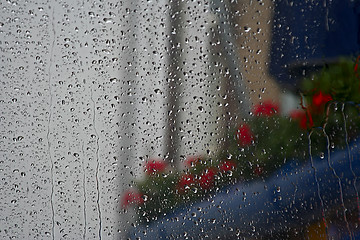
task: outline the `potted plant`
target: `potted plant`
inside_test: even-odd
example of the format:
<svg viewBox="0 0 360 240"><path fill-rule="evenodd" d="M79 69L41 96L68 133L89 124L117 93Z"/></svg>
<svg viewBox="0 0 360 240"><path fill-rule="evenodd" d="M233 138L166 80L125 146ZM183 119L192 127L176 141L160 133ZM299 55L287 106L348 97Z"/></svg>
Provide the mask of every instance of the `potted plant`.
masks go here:
<svg viewBox="0 0 360 240"><path fill-rule="evenodd" d="M144 169L146 175L144 180L137 182L135 191L125 193L122 204L124 208L133 203L137 211L139 223L145 226L157 226L162 219L168 219L181 209L186 212L187 208L191 209L198 206L197 202L207 202L208 198L220 203L226 199L228 208L239 207L237 203L242 199L234 200L232 195L226 194L227 188L236 193L235 189L244 188L262 193L262 197L250 197L254 203L261 201L273 201L273 196L280 195L263 189L265 180L274 185L282 185L283 198L293 194L293 187L290 183L283 180L284 173L301 172L298 176L292 176L291 181L306 185L315 173L315 182L318 175L334 183L333 177L335 172L335 184L340 178L334 169L338 166L345 176L353 176L355 167L345 171L341 170L348 163L340 162L331 162L329 157L341 152L350 152L350 144L356 139L360 132L360 119L359 115L360 91L358 62L354 63L348 60L342 60L338 63L328 67L310 78L304 79L299 107L288 116L282 115L279 106L269 100L253 107L253 117L246 122L242 122L235 128L229 131L227 145L214 157L194 156L189 156L184 163L184 170L177 171L169 167L166 162L160 159L152 159L146 162ZM263 204L263 209L257 205L251 210L246 210L249 215L251 211L272 213L274 205L268 206ZM301 190L304 201L309 201L310 195L305 188ZM320 173L309 171L316 168L324 170ZM292 206L288 198L284 206ZM260 225L266 224L262 221L258 221ZM330 191L327 196L335 194ZM318 158L318 162L312 160ZM325 162L321 160L327 158Z"/></svg>

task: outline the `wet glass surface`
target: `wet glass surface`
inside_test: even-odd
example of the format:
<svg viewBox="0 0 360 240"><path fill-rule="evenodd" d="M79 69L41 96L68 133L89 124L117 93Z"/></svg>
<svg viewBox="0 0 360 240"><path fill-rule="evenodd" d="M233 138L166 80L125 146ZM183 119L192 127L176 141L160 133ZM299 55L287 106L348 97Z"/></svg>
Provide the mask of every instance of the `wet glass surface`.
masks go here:
<svg viewBox="0 0 360 240"><path fill-rule="evenodd" d="M359 180L360 170L358 138L360 131L359 107L360 99L360 82L358 65L360 1L323 0L298 2L287 0L137 1L1 1L0 28L1 80L0 103L0 174L1 178L0 239L298 239L359 239Z"/></svg>

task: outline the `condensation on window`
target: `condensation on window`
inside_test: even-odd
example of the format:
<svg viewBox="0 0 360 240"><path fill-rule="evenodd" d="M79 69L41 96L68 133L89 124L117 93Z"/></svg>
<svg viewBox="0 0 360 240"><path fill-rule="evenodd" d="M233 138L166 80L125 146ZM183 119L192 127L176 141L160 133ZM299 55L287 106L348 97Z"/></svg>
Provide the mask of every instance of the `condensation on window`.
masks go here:
<svg viewBox="0 0 360 240"><path fill-rule="evenodd" d="M315 239L357 239L360 235L359 227L358 158L359 112L358 35L360 6L357 1L326 0L317 2L311 1L232 0L88 1L84 0L16 1L1 1L0 30L0 177L0 239Z"/></svg>
<svg viewBox="0 0 360 240"><path fill-rule="evenodd" d="M0 20L1 76L1 218L0 239L113 239L118 230L117 219L117 209L118 190L121 182L117 176L119 160L119 116L121 92L119 86L121 49L120 2L114 1L100 2L76 1L5 1L0 4L2 13Z"/></svg>

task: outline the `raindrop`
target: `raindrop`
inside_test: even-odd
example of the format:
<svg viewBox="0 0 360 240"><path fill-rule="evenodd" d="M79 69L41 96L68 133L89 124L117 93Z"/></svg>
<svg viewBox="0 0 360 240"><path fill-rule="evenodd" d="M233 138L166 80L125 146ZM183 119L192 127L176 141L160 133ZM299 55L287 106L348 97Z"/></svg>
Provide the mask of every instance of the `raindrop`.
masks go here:
<svg viewBox="0 0 360 240"><path fill-rule="evenodd" d="M113 19L111 18L105 18L102 20L106 23L112 23L113 21Z"/></svg>
<svg viewBox="0 0 360 240"><path fill-rule="evenodd" d="M156 89L153 91L157 94L162 94L162 91L160 89Z"/></svg>
<svg viewBox="0 0 360 240"><path fill-rule="evenodd" d="M245 26L244 29L244 30L247 34L251 29L250 27Z"/></svg>

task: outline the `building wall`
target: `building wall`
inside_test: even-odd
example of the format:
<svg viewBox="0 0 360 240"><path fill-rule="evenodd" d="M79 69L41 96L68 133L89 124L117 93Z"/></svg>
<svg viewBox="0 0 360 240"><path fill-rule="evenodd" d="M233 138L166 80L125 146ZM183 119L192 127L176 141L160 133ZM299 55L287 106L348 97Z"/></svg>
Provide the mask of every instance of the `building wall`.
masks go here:
<svg viewBox="0 0 360 240"><path fill-rule="evenodd" d="M269 0L260 1L244 0L238 4L233 6L235 16L235 20L237 24L238 42L241 58L242 56L241 67L245 83L247 84L252 104L271 99L278 103L281 90L273 77L269 73L268 65L270 58L270 47L273 24L272 20L273 10L273 1Z"/></svg>

